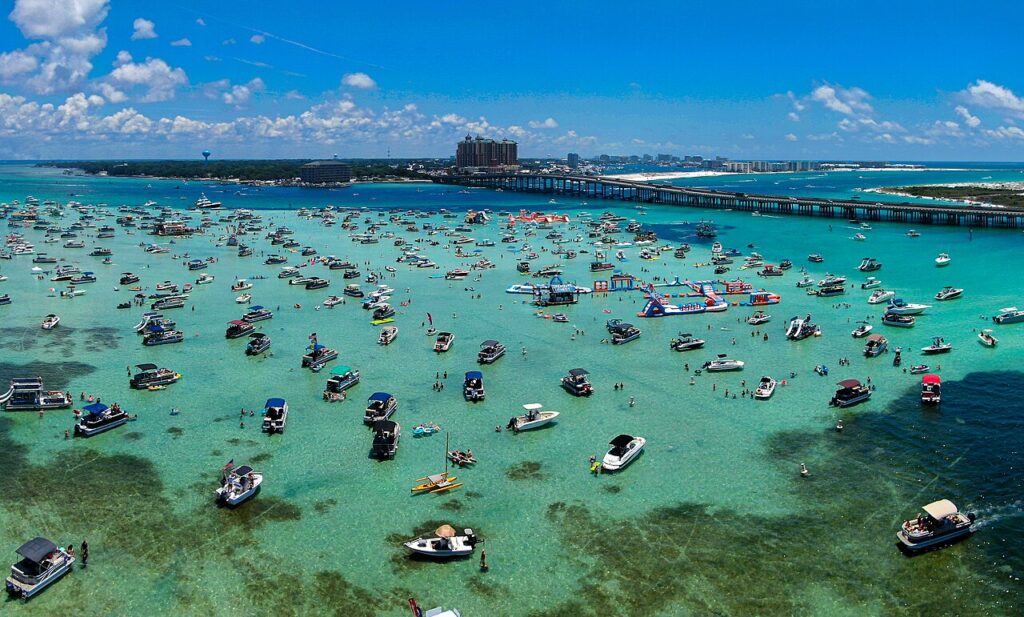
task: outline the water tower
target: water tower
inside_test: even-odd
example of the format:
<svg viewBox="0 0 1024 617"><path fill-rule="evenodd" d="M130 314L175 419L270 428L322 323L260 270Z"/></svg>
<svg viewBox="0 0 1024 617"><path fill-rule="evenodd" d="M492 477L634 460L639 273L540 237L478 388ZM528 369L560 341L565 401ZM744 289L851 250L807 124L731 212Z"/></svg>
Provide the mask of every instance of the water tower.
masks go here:
<svg viewBox="0 0 1024 617"><path fill-rule="evenodd" d="M211 153L211 151L207 150L205 150L201 153L204 158L204 159L207 163Z"/></svg>

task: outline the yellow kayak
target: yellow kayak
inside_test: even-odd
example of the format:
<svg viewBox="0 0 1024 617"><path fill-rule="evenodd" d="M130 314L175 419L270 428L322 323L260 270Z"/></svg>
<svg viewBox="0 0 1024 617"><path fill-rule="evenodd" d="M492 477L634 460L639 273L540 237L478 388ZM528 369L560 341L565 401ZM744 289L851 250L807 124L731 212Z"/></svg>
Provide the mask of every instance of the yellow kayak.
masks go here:
<svg viewBox="0 0 1024 617"><path fill-rule="evenodd" d="M416 492L431 491L439 487L443 483L439 482L435 482L430 481L418 485L412 488L410 492ZM453 476L448 479L448 482L454 482L458 477Z"/></svg>
<svg viewBox="0 0 1024 617"><path fill-rule="evenodd" d="M438 493L456 489L463 486L465 483L454 483L431 490L430 493Z"/></svg>

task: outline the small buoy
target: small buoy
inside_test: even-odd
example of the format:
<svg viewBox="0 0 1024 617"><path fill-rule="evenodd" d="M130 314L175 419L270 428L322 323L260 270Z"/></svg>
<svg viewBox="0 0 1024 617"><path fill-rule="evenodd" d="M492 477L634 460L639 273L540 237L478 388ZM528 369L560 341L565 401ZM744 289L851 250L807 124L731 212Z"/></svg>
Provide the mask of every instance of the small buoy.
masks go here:
<svg viewBox="0 0 1024 617"><path fill-rule="evenodd" d="M808 477L809 475L809 471L807 467L804 463L800 463L800 475L803 477Z"/></svg>
<svg viewBox="0 0 1024 617"><path fill-rule="evenodd" d="M836 430L838 431L842 431L844 427L844 425L843 420L839 419L836 425Z"/></svg>

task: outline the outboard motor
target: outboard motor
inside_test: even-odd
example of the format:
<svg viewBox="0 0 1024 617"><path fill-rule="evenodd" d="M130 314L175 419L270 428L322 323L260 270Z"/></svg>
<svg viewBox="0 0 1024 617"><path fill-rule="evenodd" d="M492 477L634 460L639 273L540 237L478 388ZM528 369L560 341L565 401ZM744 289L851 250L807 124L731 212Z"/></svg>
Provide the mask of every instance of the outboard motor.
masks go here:
<svg viewBox="0 0 1024 617"><path fill-rule="evenodd" d="M514 429L516 424L516 417L511 417L506 427L508 429Z"/></svg>
<svg viewBox="0 0 1024 617"><path fill-rule="evenodd" d="M479 542L475 535L471 528L464 529L464 534L467 538L467 542L470 546L474 546Z"/></svg>

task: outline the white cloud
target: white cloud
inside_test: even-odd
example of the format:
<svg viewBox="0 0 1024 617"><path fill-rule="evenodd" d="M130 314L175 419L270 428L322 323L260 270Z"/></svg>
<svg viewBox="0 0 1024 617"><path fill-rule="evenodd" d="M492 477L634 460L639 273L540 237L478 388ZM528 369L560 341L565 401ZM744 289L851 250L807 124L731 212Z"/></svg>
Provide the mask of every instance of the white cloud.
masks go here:
<svg viewBox="0 0 1024 617"><path fill-rule="evenodd" d="M936 121L925 131L927 135L934 137L964 137L964 132L960 125L956 121Z"/></svg>
<svg viewBox="0 0 1024 617"><path fill-rule="evenodd" d="M225 39L222 43L222 45L228 46L229 45L235 45L237 41L233 38L227 38L229 39Z"/></svg>
<svg viewBox="0 0 1024 617"><path fill-rule="evenodd" d="M9 17L18 27L26 38L39 39L54 39L96 27L106 16L109 9L108 0L16 0L14 8Z"/></svg>
<svg viewBox="0 0 1024 617"><path fill-rule="evenodd" d="M291 90L287 92L286 91L285 96L286 100L304 100L307 98L296 90Z"/></svg>
<svg viewBox="0 0 1024 617"><path fill-rule="evenodd" d="M250 37L250 42L254 44L259 45L265 42L265 38L264 35L259 34L255 34Z"/></svg>
<svg viewBox="0 0 1024 617"><path fill-rule="evenodd" d="M36 57L19 50L6 53L0 53L0 80L7 81L15 77L34 71L38 68L39 63Z"/></svg>
<svg viewBox="0 0 1024 617"><path fill-rule="evenodd" d="M549 117L542 121L529 121L528 126L535 129L550 129L557 128L559 125L557 121L551 117Z"/></svg>
<svg viewBox="0 0 1024 617"><path fill-rule="evenodd" d="M134 20L133 25L134 31L131 36L131 40L138 40L153 39L159 37L155 31L155 26L154 22L140 17Z"/></svg>
<svg viewBox="0 0 1024 617"><path fill-rule="evenodd" d="M174 98L178 86L182 86L188 83L187 75L182 68L171 68L164 60L156 58L147 58L145 62L139 63L132 62L129 54L122 52L118 57L116 67L106 78L117 86L125 88L132 88L137 86L145 89L145 93L139 100L143 102L165 101Z"/></svg>
<svg viewBox="0 0 1024 617"><path fill-rule="evenodd" d="M265 91L265 84L260 78L256 78L243 85L235 85L227 92L223 93L222 98L224 103L238 107L246 105L250 100L254 93Z"/></svg>
<svg viewBox="0 0 1024 617"><path fill-rule="evenodd" d="M832 133L828 133L810 134L805 137L811 141L842 141L841 136L836 132L830 132Z"/></svg>
<svg viewBox="0 0 1024 617"><path fill-rule="evenodd" d="M995 129L988 129L984 130L984 134L995 139L1015 139L1024 140L1024 130L1015 126L1002 126Z"/></svg>
<svg viewBox="0 0 1024 617"><path fill-rule="evenodd" d="M188 47L192 46L191 41L187 38L183 38L171 42L170 45L176 47Z"/></svg>
<svg viewBox="0 0 1024 617"><path fill-rule="evenodd" d="M787 133L789 134L785 135L785 139L790 142L794 142L798 140L798 138L795 134L791 133Z"/></svg>
<svg viewBox="0 0 1024 617"><path fill-rule="evenodd" d="M789 112L787 116L789 120L793 121L794 122L799 122L800 120L800 115L795 112Z"/></svg>
<svg viewBox="0 0 1024 617"><path fill-rule="evenodd" d="M205 55L203 59L209 62L219 62L222 60L220 57L213 55Z"/></svg>
<svg viewBox="0 0 1024 617"><path fill-rule="evenodd" d="M811 94L811 99L820 103L830 110L847 115L868 114L874 112L871 106L867 101L872 97L860 87L846 88L824 84L814 89Z"/></svg>
<svg viewBox="0 0 1024 617"><path fill-rule="evenodd" d="M909 135L905 135L907 136L902 136L902 139L905 143L919 145L930 145L934 143L934 140L927 138Z"/></svg>
<svg viewBox="0 0 1024 617"><path fill-rule="evenodd" d="M342 84L350 87L362 89L371 89L377 86L376 82L367 74L362 72L345 74L342 79Z"/></svg>
<svg viewBox="0 0 1024 617"><path fill-rule="evenodd" d="M967 108L961 105L956 107L955 111L964 121L967 126L973 128L977 128L981 123L980 118L971 114Z"/></svg>
<svg viewBox="0 0 1024 617"><path fill-rule="evenodd" d="M786 95L792 104L794 108L797 112L801 112L805 110L806 107L802 101L796 97L796 95L791 91L787 91Z"/></svg>
<svg viewBox="0 0 1024 617"><path fill-rule="evenodd" d="M204 26L205 28L206 24L205 20L200 17L196 19L195 23L200 26Z"/></svg>
<svg viewBox="0 0 1024 617"><path fill-rule="evenodd" d="M100 83L98 86L99 91L106 99L108 101L115 104L123 102L127 100L128 96L109 83Z"/></svg>
<svg viewBox="0 0 1024 617"><path fill-rule="evenodd" d="M1024 99L1015 95L1013 91L1003 86L984 80L979 79L967 88L963 95L967 102L981 107L1005 110L1013 113L1024 118Z"/></svg>

